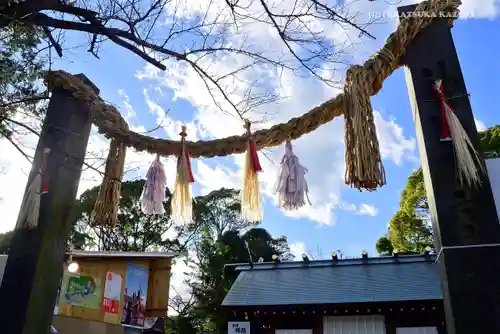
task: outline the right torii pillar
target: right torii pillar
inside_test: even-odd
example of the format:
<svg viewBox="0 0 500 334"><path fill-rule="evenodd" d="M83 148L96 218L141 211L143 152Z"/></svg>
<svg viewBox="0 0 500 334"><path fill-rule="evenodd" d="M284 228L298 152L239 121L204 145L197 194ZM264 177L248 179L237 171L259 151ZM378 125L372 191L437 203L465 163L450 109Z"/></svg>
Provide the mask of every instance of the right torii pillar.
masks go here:
<svg viewBox="0 0 500 334"><path fill-rule="evenodd" d="M416 130L427 196L435 238L435 245L442 277L442 286L446 318L447 334L465 334L500 333L500 226L489 180L487 175L482 175L482 188L474 189L460 185L457 180L454 153L451 142L440 142L440 107L432 86L435 78L443 78L446 97L454 97L448 100L474 145L480 152L478 135L465 84L451 33L451 27L446 18L436 20L420 33L406 50L401 64L406 66L407 82L416 125ZM415 11L416 5L398 7L399 14ZM485 73L482 75L497 75L494 73ZM489 61L487 56L481 61Z"/></svg>

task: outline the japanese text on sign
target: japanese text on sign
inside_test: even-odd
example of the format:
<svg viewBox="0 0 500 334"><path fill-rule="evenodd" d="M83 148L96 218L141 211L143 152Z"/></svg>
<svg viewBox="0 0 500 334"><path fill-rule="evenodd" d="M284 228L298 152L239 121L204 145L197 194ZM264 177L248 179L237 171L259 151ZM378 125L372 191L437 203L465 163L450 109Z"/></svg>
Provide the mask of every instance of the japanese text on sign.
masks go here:
<svg viewBox="0 0 500 334"><path fill-rule="evenodd" d="M250 322L228 322L228 334L250 334Z"/></svg>

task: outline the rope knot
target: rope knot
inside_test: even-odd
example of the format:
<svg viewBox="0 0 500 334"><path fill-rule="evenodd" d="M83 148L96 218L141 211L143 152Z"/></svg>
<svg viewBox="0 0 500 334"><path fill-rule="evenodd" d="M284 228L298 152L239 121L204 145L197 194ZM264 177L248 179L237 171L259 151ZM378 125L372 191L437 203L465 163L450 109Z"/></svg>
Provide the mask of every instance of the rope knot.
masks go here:
<svg viewBox="0 0 500 334"><path fill-rule="evenodd" d="M246 131L246 134L249 135L251 134L251 123L249 119L244 119L244 124L243 126Z"/></svg>
<svg viewBox="0 0 500 334"><path fill-rule="evenodd" d="M184 144L185 140L185 139L187 136L187 131L186 133L187 127L184 125L182 125L181 128L181 132L179 134L181 137L181 143Z"/></svg>

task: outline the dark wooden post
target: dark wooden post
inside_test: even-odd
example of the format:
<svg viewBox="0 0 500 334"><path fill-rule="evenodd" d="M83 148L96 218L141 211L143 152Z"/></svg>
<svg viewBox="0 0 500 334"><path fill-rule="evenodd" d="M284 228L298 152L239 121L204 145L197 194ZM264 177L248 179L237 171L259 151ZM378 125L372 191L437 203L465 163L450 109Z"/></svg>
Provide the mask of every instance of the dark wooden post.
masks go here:
<svg viewBox="0 0 500 334"><path fill-rule="evenodd" d="M479 140L465 84L447 18L436 20L414 40L406 51L403 63L406 67L409 90L416 124L417 136L430 212L435 235L436 249L439 255L438 261L441 268L445 310L448 334L500 333L500 245L500 227L488 176L482 175L482 188L472 189L457 182L455 161L452 142L440 142L440 108L432 86L435 77L442 77L447 97L455 97L449 101L476 148L479 149ZM414 11L415 5L398 8L400 14Z"/></svg>
<svg viewBox="0 0 500 334"><path fill-rule="evenodd" d="M68 236L71 226L72 210L74 205L91 127L90 113L86 105L72 97L70 93L61 89L54 89L51 98L34 158L34 163L28 179L30 184L37 172L44 148L51 148L47 163L47 172L49 191L41 197L38 227L31 230L20 228L15 228L0 290L0 334L46 334L50 332L56 295L61 276ZM98 90L84 75L80 73L79 77Z"/></svg>

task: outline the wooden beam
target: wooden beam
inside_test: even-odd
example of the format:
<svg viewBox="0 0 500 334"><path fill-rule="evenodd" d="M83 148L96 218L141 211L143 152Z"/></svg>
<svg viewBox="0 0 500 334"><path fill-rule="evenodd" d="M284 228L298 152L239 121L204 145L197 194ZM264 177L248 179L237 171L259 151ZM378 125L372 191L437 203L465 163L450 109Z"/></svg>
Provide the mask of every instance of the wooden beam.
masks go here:
<svg viewBox="0 0 500 334"><path fill-rule="evenodd" d="M445 311L448 334L493 333L500 333L499 301L500 297L500 271L498 267L500 263L500 226L489 180L486 172L481 175L482 186L478 189L460 185L457 180L455 159L452 142L440 142L440 107L432 85L436 78L442 78L446 96L455 98L448 100L476 149L480 151L478 135L465 83L454 44L448 17L433 21L429 27L422 31L406 50L403 63L407 68L408 87L416 124L418 142L426 190L434 233L439 265L441 269ZM407 13L415 10L415 5L397 8L400 13ZM494 75L492 72L483 75Z"/></svg>
<svg viewBox="0 0 500 334"><path fill-rule="evenodd" d="M48 193L41 196L38 226L32 230L17 226L14 233L0 289L0 313L1 333L16 334L45 334L50 332L57 290L61 277L68 235L71 228L73 210L91 127L90 113L86 104L73 98L70 93L61 89L55 89L52 94L35 155L34 162L28 180L28 184L32 182L41 160L44 148L51 148L47 163ZM79 77L100 92L84 75L80 73Z"/></svg>

